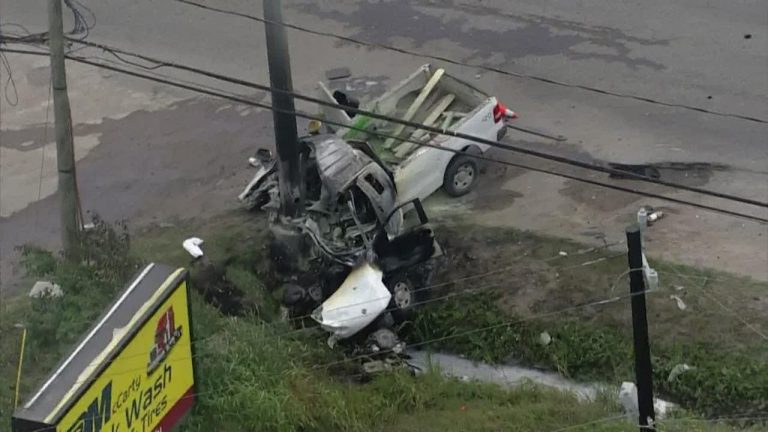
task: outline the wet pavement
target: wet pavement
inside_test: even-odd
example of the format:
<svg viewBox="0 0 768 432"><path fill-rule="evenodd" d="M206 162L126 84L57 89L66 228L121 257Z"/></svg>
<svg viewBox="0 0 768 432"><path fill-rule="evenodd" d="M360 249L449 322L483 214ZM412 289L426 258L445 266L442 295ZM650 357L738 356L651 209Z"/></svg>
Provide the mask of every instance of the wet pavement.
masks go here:
<svg viewBox="0 0 768 432"><path fill-rule="evenodd" d="M645 5L593 0L585 3L489 0L483 1L324 1L286 0L284 18L296 24L380 44L385 44L567 83L768 119L768 78L765 73L768 32L763 22L768 5L758 1L732 2L654 1ZM134 227L176 219L210 217L237 207L235 196L250 178L244 161L259 146L272 145L271 114L77 64L68 66L83 207L111 219L125 218ZM768 201L768 124L655 104L527 78L496 74L474 67L447 66L450 72L495 95L521 115L518 124L568 136L564 144L510 132L510 142L580 158L625 163L704 163L728 168L663 169L671 180ZM20 101L15 107L2 99L0 239L0 280L5 288L14 278L15 246L26 241L54 248L58 242L58 212L55 197L55 152L51 128L46 128L47 59L8 55ZM184 3L141 0L129 3L85 1L97 18L88 39L257 82L268 83L262 25L250 19L203 10ZM623 238L623 228L640 205L663 206L660 202L540 174L490 166L477 192L444 206L448 198L438 195L431 207L450 212L462 210L483 225L510 225L589 242ZM764 225L673 205L668 216L651 231L651 253L685 263L715 267L768 280L768 229ZM331 69L349 66L353 77L336 83L365 99L402 79L427 59L290 30L289 34L295 89L312 94L316 83ZM15 22L39 32L46 23L44 3L4 2L0 7L3 22ZM612 181L768 217L768 212L636 182ZM268 101L268 97L249 89L160 68L156 72ZM544 166L604 181L608 176L536 161L516 154L494 151L492 157ZM261 2L235 0L225 3L199 1L248 14L261 15ZM108 58L104 52L83 50L83 54ZM314 111L314 107L299 103L299 108Z"/></svg>

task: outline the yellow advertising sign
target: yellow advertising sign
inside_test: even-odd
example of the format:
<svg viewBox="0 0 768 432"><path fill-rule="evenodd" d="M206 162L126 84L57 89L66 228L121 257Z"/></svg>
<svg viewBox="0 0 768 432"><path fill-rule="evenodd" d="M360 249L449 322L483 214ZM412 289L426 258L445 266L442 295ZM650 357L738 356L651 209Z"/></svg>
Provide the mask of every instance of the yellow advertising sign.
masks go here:
<svg viewBox="0 0 768 432"><path fill-rule="evenodd" d="M56 424L56 432L168 432L189 409L194 403L194 384L187 289L186 281L182 279L179 285L149 318L107 367L60 419ZM120 336L116 331L114 336L117 340Z"/></svg>

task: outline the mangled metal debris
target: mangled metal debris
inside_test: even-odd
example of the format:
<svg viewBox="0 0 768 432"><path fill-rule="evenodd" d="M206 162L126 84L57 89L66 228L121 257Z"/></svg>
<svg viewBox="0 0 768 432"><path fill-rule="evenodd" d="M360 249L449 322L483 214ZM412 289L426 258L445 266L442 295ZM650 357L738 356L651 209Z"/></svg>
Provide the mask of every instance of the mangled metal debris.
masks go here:
<svg viewBox="0 0 768 432"><path fill-rule="evenodd" d="M393 236L399 233L402 215L394 214L397 196L393 181L384 168L359 149L354 148L336 135L317 135L304 138L301 142L305 164L305 197L306 217L293 221L294 226L312 239L320 251L337 262L350 266L358 263L379 227L383 225L388 235ZM263 152L251 161L259 170L239 198L248 208L260 210L277 210L279 206L278 175L275 162L269 153Z"/></svg>
<svg viewBox="0 0 768 432"><path fill-rule="evenodd" d="M46 281L36 281L29 293L29 297L34 298L44 298L48 297L55 298L62 297L64 293L61 287L57 284L52 282Z"/></svg>
<svg viewBox="0 0 768 432"><path fill-rule="evenodd" d="M248 163L258 171L238 198L248 209L268 211L272 225L285 231L299 234L294 254L287 254L280 262L292 262L291 269L283 272L283 302L292 317L312 316L331 336L329 344L350 340L357 348L375 356L401 353L404 347L393 327L407 320L409 315L425 296L435 268L434 261L441 253L420 202L442 187L449 195L458 196L471 192L480 173L480 165L475 157L486 151L489 146L418 130L399 123L376 120L357 113L360 102L340 89L333 91L320 84L321 95L341 107L323 107L323 115L329 123L312 122L309 135L298 140L303 191L294 195L303 197L301 217L280 217L281 196L277 163L269 150L260 150ZM441 70L425 65L381 97L365 105L362 109L402 119L495 140L505 136L505 120L516 115L492 97ZM378 131L387 133L390 138L382 139Z"/></svg>
<svg viewBox="0 0 768 432"><path fill-rule="evenodd" d="M383 272L375 268L367 262L353 270L341 286L312 313L312 318L318 322L322 328L332 333L331 340L345 339L355 334L367 326L387 308L392 296L383 282ZM330 341L328 345L334 345Z"/></svg>

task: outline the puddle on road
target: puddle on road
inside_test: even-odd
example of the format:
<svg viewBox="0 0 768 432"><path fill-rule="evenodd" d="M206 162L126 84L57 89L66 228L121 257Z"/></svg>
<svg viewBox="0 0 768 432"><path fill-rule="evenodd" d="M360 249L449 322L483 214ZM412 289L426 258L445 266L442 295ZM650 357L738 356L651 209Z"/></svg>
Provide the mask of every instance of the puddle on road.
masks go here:
<svg viewBox="0 0 768 432"><path fill-rule="evenodd" d="M726 171L730 169L728 165L699 162L658 162L660 163L636 164L627 164L607 163L609 167L635 174L689 186L702 186L708 183L716 171L717 172ZM637 180L629 176L625 177L624 176L611 174L611 178L622 178L630 180Z"/></svg>
<svg viewBox="0 0 768 432"><path fill-rule="evenodd" d="M351 37L374 43L395 43L407 38L416 49L428 48L430 43L437 41L452 43L466 49L465 61L494 58L503 52L502 62L529 56L563 55L576 59L597 59L624 64L632 68L645 67L657 70L664 70L664 65L636 55L629 44L649 46L668 44L666 40L646 39L638 38L607 27L586 26L575 22L536 16L505 14L502 10L474 3L462 5L451 2L415 2L411 0L391 0L341 3L333 5L322 2L304 0L290 6L294 10L324 19L328 19L345 26L351 31ZM503 26L498 25L498 19L502 14L507 24ZM495 20L493 26L488 25L488 20ZM594 52L584 52L585 47Z"/></svg>
<svg viewBox="0 0 768 432"><path fill-rule="evenodd" d="M700 187L708 184L717 172L722 172L732 170L728 165L699 162L663 162L643 164L617 164L603 161L603 165L628 172L682 185L694 187ZM568 180L559 192L562 195L601 211L613 211L621 209L633 203L645 199L639 195L588 184L573 180ZM641 183L645 183L641 190L651 193L662 194L676 190L667 186L656 185L646 181L635 179L631 177L611 174L612 182L620 186L633 188ZM606 181L605 174L595 173L587 177L599 181Z"/></svg>

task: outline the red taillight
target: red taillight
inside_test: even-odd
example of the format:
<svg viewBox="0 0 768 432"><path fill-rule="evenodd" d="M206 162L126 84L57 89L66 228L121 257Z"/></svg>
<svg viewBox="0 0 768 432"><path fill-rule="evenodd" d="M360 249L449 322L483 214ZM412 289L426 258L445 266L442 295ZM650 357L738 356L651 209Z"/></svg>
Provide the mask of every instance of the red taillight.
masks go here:
<svg viewBox="0 0 768 432"><path fill-rule="evenodd" d="M495 123L502 121L505 116L506 110L507 110L505 106L500 102L497 102L493 109L493 118Z"/></svg>
<svg viewBox="0 0 768 432"><path fill-rule="evenodd" d="M517 113L509 109L504 105L500 102L497 102L493 109L493 114L494 122L497 123L501 121L506 117L512 119L514 119L518 117Z"/></svg>

